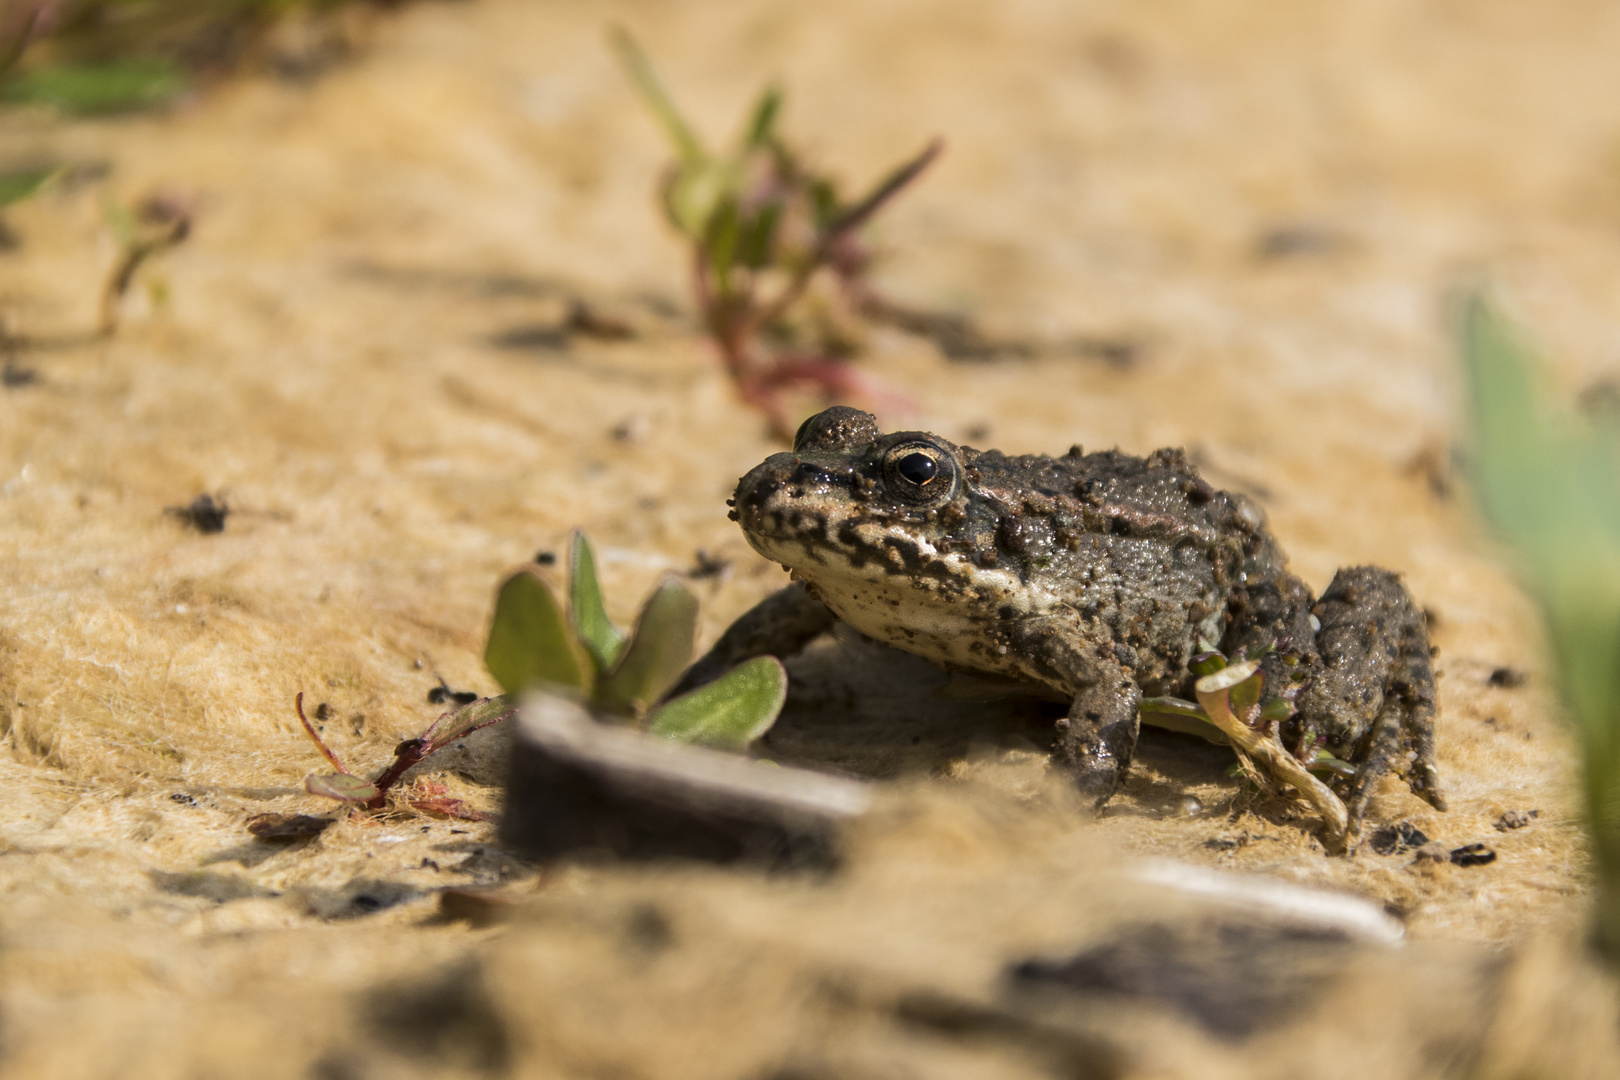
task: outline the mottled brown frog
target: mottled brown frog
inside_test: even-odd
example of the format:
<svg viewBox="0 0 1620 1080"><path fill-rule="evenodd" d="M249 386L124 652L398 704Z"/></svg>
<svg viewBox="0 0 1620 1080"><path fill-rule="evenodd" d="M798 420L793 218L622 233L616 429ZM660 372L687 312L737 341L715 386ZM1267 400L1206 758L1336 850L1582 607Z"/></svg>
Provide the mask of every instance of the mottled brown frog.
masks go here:
<svg viewBox="0 0 1620 1080"><path fill-rule="evenodd" d="M880 433L873 415L838 406L805 421L790 452L771 456L738 483L731 513L756 551L790 570L796 583L747 612L695 668L691 681L701 681L750 655L792 655L837 619L879 641L952 667L1004 675L1053 690L1073 702L1056 738L1056 751L1083 791L1100 805L1113 794L1133 757L1143 695L1189 694L1189 663L1204 641L1231 655L1264 650L1265 701L1282 697L1295 707L1278 731L1285 747L1307 763L1322 749L1356 766L1344 786L1352 827L1361 820L1375 781L1392 771L1437 809L1445 806L1435 762L1436 695L1425 619L1393 572L1369 566L1341 569L1319 599L1288 568L1257 504L1209 485L1179 449L1159 450L1142 459L1115 450L1050 457L974 450L925 432Z"/></svg>

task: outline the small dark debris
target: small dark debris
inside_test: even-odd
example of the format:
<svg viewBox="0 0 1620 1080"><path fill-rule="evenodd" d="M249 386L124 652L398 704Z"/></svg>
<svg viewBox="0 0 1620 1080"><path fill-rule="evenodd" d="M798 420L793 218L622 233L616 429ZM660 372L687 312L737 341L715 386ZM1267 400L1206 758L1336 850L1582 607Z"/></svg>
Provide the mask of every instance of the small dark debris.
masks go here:
<svg viewBox="0 0 1620 1080"><path fill-rule="evenodd" d="M695 554L695 560L693 568L687 572L687 578L694 580L723 577L729 570L732 562L724 557L710 555L705 549L698 549Z"/></svg>
<svg viewBox="0 0 1620 1080"><path fill-rule="evenodd" d="M1503 813L1494 824L1497 831L1504 832L1521 829L1528 826L1535 819L1539 817L1539 809L1532 809L1528 811L1520 810L1510 810Z"/></svg>
<svg viewBox="0 0 1620 1080"><path fill-rule="evenodd" d="M566 325L530 325L514 327L490 336L487 340L490 345L500 349L557 352L567 349L571 335Z"/></svg>
<svg viewBox="0 0 1620 1080"><path fill-rule="evenodd" d="M533 561L538 565L545 566L552 566L556 564L558 560L556 553L548 550L541 550L535 554Z"/></svg>
<svg viewBox="0 0 1620 1080"><path fill-rule="evenodd" d="M614 441L631 444L640 443L647 438L651 430L651 423L645 415L639 414L634 414L621 421L611 429L610 436Z"/></svg>
<svg viewBox="0 0 1620 1080"><path fill-rule="evenodd" d="M458 707L466 705L478 700L479 696L476 692L469 692L455 691L440 677L438 686L430 689L427 693L427 703L437 705L450 703Z"/></svg>
<svg viewBox="0 0 1620 1080"><path fill-rule="evenodd" d="M1487 865L1495 861L1497 857L1496 852L1481 843L1470 843L1450 851L1449 860L1452 864L1461 867L1470 867Z"/></svg>
<svg viewBox="0 0 1620 1080"><path fill-rule="evenodd" d="M325 721L329 719L331 715L331 710L329 704L323 701L316 708L314 714L314 718L319 721Z"/></svg>
<svg viewBox="0 0 1620 1080"><path fill-rule="evenodd" d="M1431 607L1424 607L1422 611L1426 624L1427 628L1432 632L1439 629L1443 625L1443 620L1441 615L1437 608Z"/></svg>
<svg viewBox="0 0 1620 1080"><path fill-rule="evenodd" d="M1343 239L1319 226L1301 223L1293 223L1273 227L1262 232L1255 242L1255 255L1262 259L1321 256L1333 253L1343 247Z"/></svg>
<svg viewBox="0 0 1620 1080"><path fill-rule="evenodd" d="M965 440L981 441L989 439L992 429L988 423L980 422L968 426L964 431Z"/></svg>
<svg viewBox="0 0 1620 1080"><path fill-rule="evenodd" d="M1225 836L1212 838L1205 841L1202 846L1209 850L1225 852L1236 850L1246 845L1248 840L1247 834L1239 836Z"/></svg>
<svg viewBox="0 0 1620 1080"><path fill-rule="evenodd" d="M1523 685L1527 681L1528 675L1523 671L1509 667L1503 666L1494 669L1488 677L1487 681L1490 686L1509 689L1516 688Z"/></svg>
<svg viewBox="0 0 1620 1080"><path fill-rule="evenodd" d="M1125 339L1098 337L1080 337L1063 343L1058 351L1076 358L1099 360L1111 367L1122 370L1130 368L1141 358L1144 348L1142 343Z"/></svg>
<svg viewBox="0 0 1620 1080"><path fill-rule="evenodd" d="M169 796L171 801L179 804L191 806L196 805L194 799L188 794L180 792L176 792Z"/></svg>
<svg viewBox="0 0 1620 1080"><path fill-rule="evenodd" d="M223 499L216 501L212 495L205 493L196 497L189 505L165 508L165 513L174 517L204 534L216 534L224 531L227 517L231 511Z"/></svg>
<svg viewBox="0 0 1620 1080"><path fill-rule="evenodd" d="M626 321L600 312L584 301L576 299L572 304L564 325L566 329L576 334L600 340L611 341L629 340L637 336L632 326Z"/></svg>
<svg viewBox="0 0 1620 1080"><path fill-rule="evenodd" d="M336 822L333 818L299 814L265 813L249 818L246 824L250 834L264 840L296 840L316 836Z"/></svg>
<svg viewBox="0 0 1620 1080"><path fill-rule="evenodd" d="M382 900L368 894L362 894L354 897L352 901L353 906L364 912L369 913L380 910L385 906Z"/></svg>
<svg viewBox="0 0 1620 1080"><path fill-rule="evenodd" d="M1419 848L1430 842L1430 837L1409 822L1401 822L1394 825L1384 825L1375 830L1369 839L1369 845L1376 854L1384 856L1396 854Z"/></svg>
<svg viewBox="0 0 1620 1080"><path fill-rule="evenodd" d="M37 373L35 369L20 366L8 361L0 370L0 384L9 389L19 388L31 385L37 381Z"/></svg>

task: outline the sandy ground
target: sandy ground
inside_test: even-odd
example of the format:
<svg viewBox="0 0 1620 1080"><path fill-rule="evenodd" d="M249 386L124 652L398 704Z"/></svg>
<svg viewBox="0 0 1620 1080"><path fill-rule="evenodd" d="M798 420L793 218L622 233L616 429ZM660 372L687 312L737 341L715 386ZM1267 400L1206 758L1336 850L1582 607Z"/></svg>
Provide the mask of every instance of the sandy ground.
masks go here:
<svg viewBox="0 0 1620 1080"><path fill-rule="evenodd" d="M244 77L160 117L70 123L14 111L0 120L0 163L61 160L108 169L6 212L21 246L0 256L0 310L34 381L0 391L0 896L0 1046L15 1075L1015 1076L1020 1075L1607 1075L1615 1069L1613 991L1573 956L1589 888L1572 799L1573 756L1552 703L1531 609L1482 538L1451 469L1459 408L1447 297L1483 276L1497 282L1546 345L1560 392L1572 396L1620 365L1619 10L1597 3L1052 3L606 4L475 0L412 7L382 21L358 58L308 84ZM651 198L667 150L611 60L603 32L617 20L636 30L705 134L729 138L758 85L777 77L789 91L786 131L855 185L938 133L949 153L882 221L880 284L901 300L969 313L991 332L1055 344L1078 337L1139 343L1139 361L1123 369L1053 348L1035 359L965 364L897 331L874 330L863 363L912 402L883 420L1013 452L1186 445L1216 483L1258 496L1302 577L1320 589L1339 566L1373 562L1398 570L1434 617L1443 680L1440 755L1453 809L1441 816L1391 784L1374 815L1498 853L1484 868L1422 867L1407 856L1328 858L1298 820L1244 800L1218 759L1175 737L1149 737L1126 793L1095 823L1052 794L1029 734L916 721L898 741L879 710L784 726L781 755L898 781L834 881L817 883L691 869L533 868L500 852L490 828L405 813L347 819L314 840L275 846L244 831L253 813L331 810L299 786L319 762L295 726L293 694L328 704L327 737L368 769L433 718L432 685L492 691L479 656L492 587L503 570L588 529L621 622L661 573L690 571L701 549L730 569L697 582L706 640L785 577L749 552L722 505L736 477L776 447L720 376L686 303L683 256ZM1114 873L1145 854L1352 889L1402 916L1411 947L1359 965L1304 1014L1237 1043L1196 1033L1169 1014L1088 1013L1086 1032L992 993L1005 964L1104 938L1133 911L1194 925L1196 917ZM91 342L99 283L113 257L103 209L159 189L196 199L196 236L145 272L115 340ZM481 807L499 804L499 733L437 761L435 778ZM440 917L438 890L478 885L533 896L495 930ZM633 342L559 341L556 329L577 298L634 324ZM206 490L234 509L223 534L199 535L164 513ZM1528 828L1497 831L1503 813L1533 810ZM1522 686L1492 685L1501 667L1529 673Z"/></svg>

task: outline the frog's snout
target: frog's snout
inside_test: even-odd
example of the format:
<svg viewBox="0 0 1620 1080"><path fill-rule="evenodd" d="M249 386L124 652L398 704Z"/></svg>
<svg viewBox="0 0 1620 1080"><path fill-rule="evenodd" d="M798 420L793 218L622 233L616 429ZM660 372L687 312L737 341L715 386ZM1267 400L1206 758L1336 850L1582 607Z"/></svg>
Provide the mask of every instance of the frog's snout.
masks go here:
<svg viewBox="0 0 1620 1080"><path fill-rule="evenodd" d="M733 496L731 516L750 537L798 538L825 533L829 510L848 499L853 483L853 471L849 466L792 453L774 455L742 477Z"/></svg>

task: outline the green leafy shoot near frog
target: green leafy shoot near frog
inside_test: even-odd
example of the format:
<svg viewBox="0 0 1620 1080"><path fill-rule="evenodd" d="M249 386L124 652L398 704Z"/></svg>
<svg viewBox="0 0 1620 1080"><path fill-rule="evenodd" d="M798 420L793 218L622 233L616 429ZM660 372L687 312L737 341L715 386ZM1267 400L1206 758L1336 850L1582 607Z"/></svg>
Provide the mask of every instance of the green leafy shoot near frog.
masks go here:
<svg viewBox="0 0 1620 1080"><path fill-rule="evenodd" d="M374 809L386 808L390 791L414 765L475 732L516 715L521 699L534 693L559 695L584 704L599 722L633 726L657 737L741 753L773 724L785 699L787 679L780 662L769 656L755 658L694 691L670 695L692 658L697 612L697 601L675 576L666 577L644 603L632 633L626 635L608 617L598 579L594 552L582 531L571 536L566 605L532 566L513 571L498 588L485 655L486 667L505 693L480 699L444 713L418 737L399 743L392 762L370 781L352 772L323 740L303 712L301 693L296 708L304 730L336 772L311 774L304 783L309 793ZM450 798L407 799L412 808L462 817L477 816Z"/></svg>

